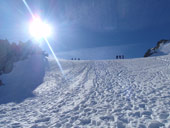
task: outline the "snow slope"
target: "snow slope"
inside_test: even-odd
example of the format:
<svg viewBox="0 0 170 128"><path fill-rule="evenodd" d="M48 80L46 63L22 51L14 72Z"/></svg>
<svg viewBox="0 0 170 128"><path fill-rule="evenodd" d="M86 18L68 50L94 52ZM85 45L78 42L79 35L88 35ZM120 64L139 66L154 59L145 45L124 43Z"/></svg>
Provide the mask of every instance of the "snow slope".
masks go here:
<svg viewBox="0 0 170 128"><path fill-rule="evenodd" d="M9 103L0 105L0 127L5 128L60 128L58 127L67 128L72 128L70 127L78 128L82 127L83 128L89 127L93 128L97 127L102 128L164 128L170 128L170 57L168 54L167 56L122 60L98 61L70 61L62 60L61 63L65 77L60 72L55 60L49 59L49 65L45 72L43 82L36 87L33 92L35 96L26 99L22 102L18 103L10 102ZM3 87L7 87L11 84L9 83ZM40 76L34 76L34 79L37 78ZM17 69L13 73L18 73ZM22 84L17 86L24 86Z"/></svg>

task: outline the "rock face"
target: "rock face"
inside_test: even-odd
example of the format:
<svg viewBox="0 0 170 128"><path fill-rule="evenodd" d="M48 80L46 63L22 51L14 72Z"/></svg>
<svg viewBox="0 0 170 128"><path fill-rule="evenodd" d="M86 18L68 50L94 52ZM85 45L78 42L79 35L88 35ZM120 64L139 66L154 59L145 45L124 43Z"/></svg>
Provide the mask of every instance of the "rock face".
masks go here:
<svg viewBox="0 0 170 128"><path fill-rule="evenodd" d="M161 41L157 42L157 45L153 48L148 49L144 56L144 57L148 57L153 55L157 55L155 54L159 55L163 55L164 53L164 55L168 52L162 52L164 51L160 50L162 46L164 46L166 44L170 44L170 40L168 40L162 39L164 40L159 40ZM170 52L170 51L169 50L169 52Z"/></svg>

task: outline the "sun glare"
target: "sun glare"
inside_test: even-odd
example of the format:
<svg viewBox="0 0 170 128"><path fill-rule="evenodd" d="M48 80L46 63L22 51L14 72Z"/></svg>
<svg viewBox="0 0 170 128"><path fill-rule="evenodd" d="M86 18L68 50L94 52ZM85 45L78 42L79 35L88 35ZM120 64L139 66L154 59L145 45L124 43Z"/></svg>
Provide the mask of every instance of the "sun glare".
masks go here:
<svg viewBox="0 0 170 128"><path fill-rule="evenodd" d="M51 36L52 32L52 29L50 25L45 22L44 22L38 17L34 17L30 24L29 29L30 33L34 38L39 39L46 38L50 36Z"/></svg>

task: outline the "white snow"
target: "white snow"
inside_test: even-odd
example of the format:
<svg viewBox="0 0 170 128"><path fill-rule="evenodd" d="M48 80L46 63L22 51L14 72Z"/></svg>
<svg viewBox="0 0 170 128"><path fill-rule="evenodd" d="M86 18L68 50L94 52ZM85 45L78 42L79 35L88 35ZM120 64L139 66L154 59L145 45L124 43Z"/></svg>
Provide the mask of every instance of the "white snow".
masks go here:
<svg viewBox="0 0 170 128"><path fill-rule="evenodd" d="M2 80L7 85L0 87L0 93L3 93L3 97L0 97L1 101L10 95L12 91L16 91L18 97L22 96L25 93L17 90L21 88L23 90L31 88L28 92L33 92L34 96L30 96L19 102L15 103L17 96L9 102L5 104L0 104L0 127L5 128L60 128L58 127L67 128L75 127L76 128L82 127L83 128L89 127L93 128L97 127L104 128L106 127L111 128L170 128L170 55L165 56L136 59L99 61L80 61L62 60L61 63L65 76L62 75L54 59L48 59L48 65L43 58L37 56L16 64L16 67L13 72L8 75L1 76ZM40 69L38 65L40 64Z"/></svg>

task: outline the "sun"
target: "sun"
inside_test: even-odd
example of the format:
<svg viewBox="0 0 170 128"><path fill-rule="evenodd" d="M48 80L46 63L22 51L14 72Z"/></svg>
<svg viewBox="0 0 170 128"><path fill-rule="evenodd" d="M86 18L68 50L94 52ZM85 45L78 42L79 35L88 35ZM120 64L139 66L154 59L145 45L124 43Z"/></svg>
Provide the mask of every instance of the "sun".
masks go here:
<svg viewBox="0 0 170 128"><path fill-rule="evenodd" d="M30 23L29 29L31 36L32 36L36 39L38 39L47 38L51 36L52 32L52 26L51 28L50 24L46 23L47 22L42 21L40 17L36 16L37 17L34 17Z"/></svg>

